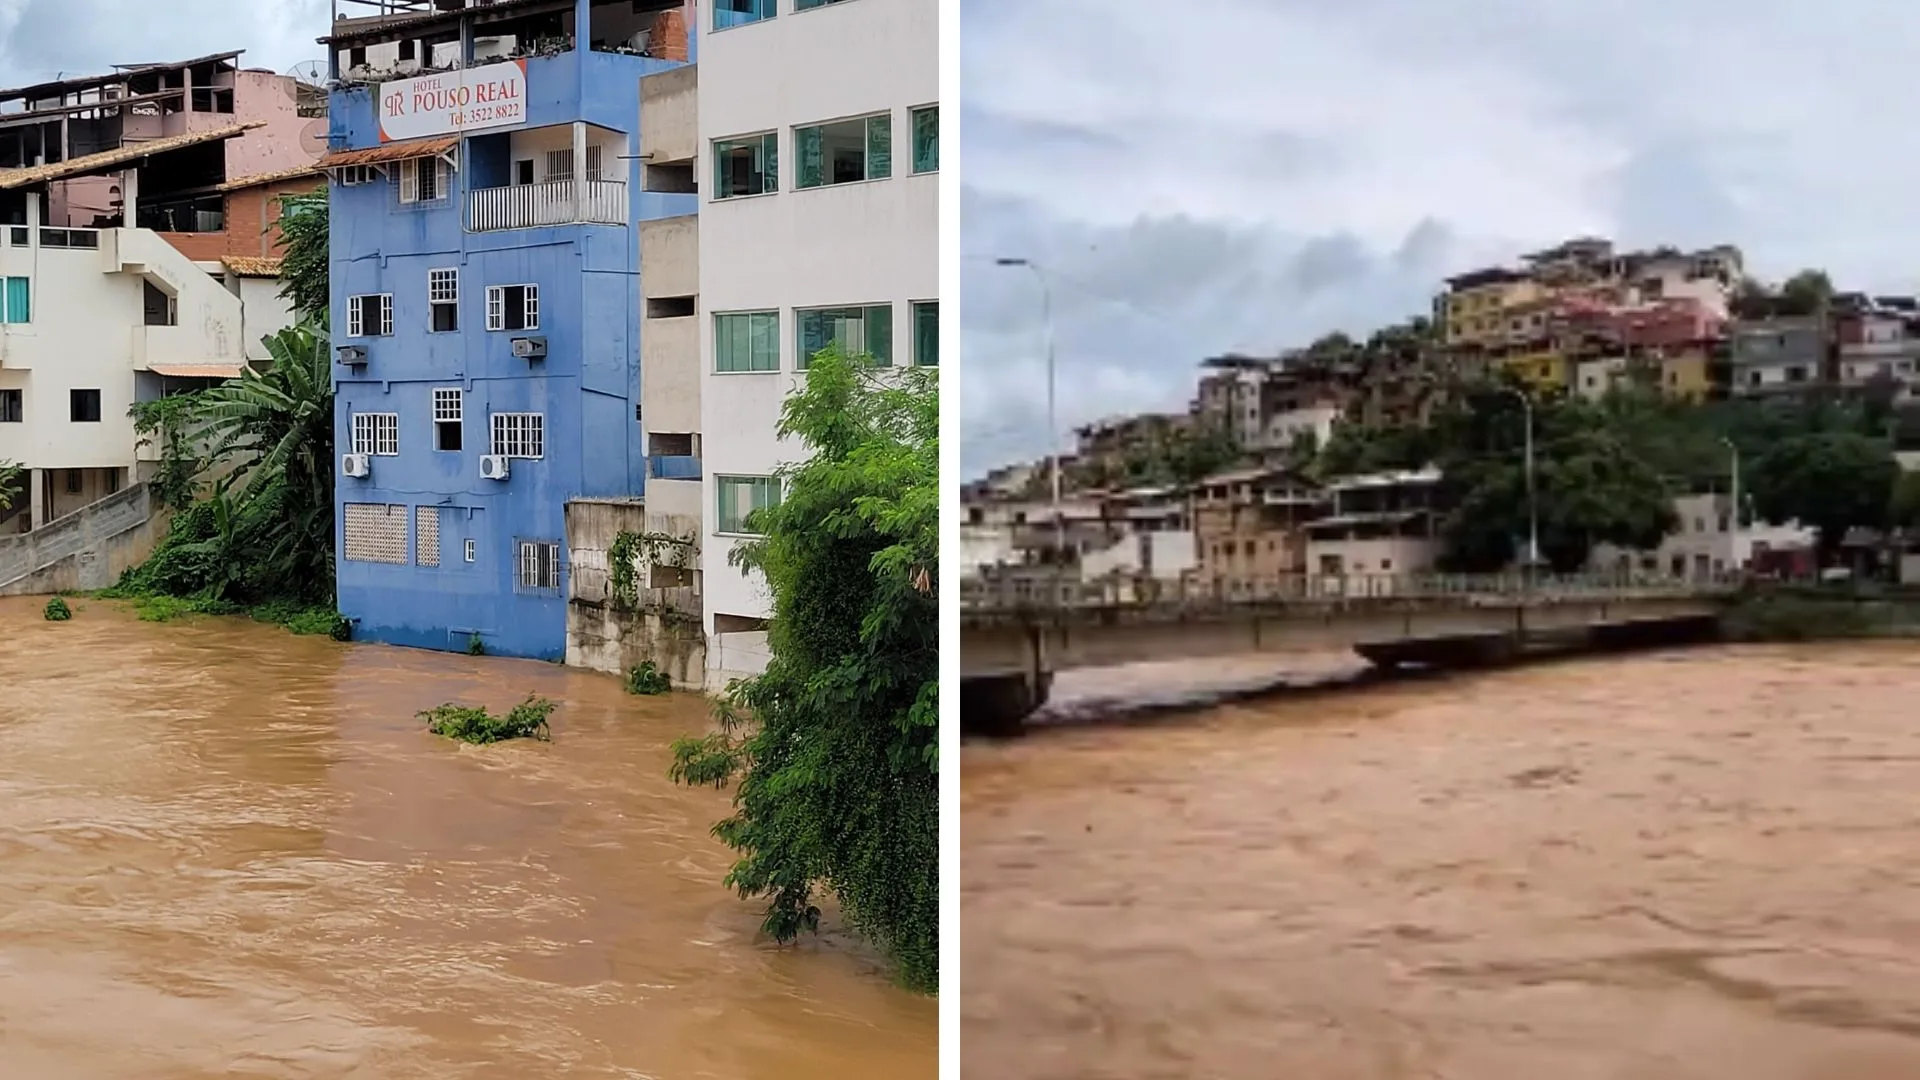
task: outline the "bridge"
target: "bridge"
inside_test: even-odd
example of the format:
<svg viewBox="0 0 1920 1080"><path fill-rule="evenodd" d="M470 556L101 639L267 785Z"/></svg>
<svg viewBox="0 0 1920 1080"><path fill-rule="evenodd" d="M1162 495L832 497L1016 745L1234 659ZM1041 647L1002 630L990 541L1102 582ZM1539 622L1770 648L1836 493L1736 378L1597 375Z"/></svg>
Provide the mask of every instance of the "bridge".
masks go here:
<svg viewBox="0 0 1920 1080"><path fill-rule="evenodd" d="M1721 611L1743 584L1738 578L1682 579L1612 574L1574 577L1305 575L1216 586L1209 582L1014 576L965 580L961 592L962 718L966 731L1011 735L1047 700L1054 675L1062 670L1264 652L1351 649L1378 666L1468 667L1495 664L1542 652L1639 647L1707 639L1717 635Z"/></svg>

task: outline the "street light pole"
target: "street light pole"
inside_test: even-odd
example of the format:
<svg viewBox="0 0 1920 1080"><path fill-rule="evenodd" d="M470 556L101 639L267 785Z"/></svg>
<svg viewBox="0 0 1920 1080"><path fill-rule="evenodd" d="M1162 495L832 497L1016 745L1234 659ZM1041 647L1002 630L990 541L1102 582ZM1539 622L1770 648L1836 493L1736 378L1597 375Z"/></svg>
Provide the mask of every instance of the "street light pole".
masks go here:
<svg viewBox="0 0 1920 1080"><path fill-rule="evenodd" d="M1539 542L1535 471L1533 412L1531 401L1525 392L1517 388L1508 387L1506 391L1516 397L1522 405L1524 417L1524 472L1529 521L1529 540L1526 564L1528 586L1532 586L1539 557Z"/></svg>
<svg viewBox="0 0 1920 1080"><path fill-rule="evenodd" d="M1046 345L1047 399L1047 417L1051 466L1051 490L1052 510L1056 525L1058 554L1064 554L1065 536L1062 509L1061 451L1057 418L1057 371L1054 327L1051 315L1051 288L1046 275L1038 264L1024 257L1001 257L995 259L996 265L1006 267L1022 267L1033 273L1041 291L1042 321Z"/></svg>
<svg viewBox="0 0 1920 1080"><path fill-rule="evenodd" d="M1731 459L1730 468L1731 472L1730 495L1732 506L1731 524L1732 528L1732 551L1734 568L1744 570L1746 559L1741 546L1741 526L1740 456L1737 445L1728 437L1723 436L1720 440L1730 453Z"/></svg>

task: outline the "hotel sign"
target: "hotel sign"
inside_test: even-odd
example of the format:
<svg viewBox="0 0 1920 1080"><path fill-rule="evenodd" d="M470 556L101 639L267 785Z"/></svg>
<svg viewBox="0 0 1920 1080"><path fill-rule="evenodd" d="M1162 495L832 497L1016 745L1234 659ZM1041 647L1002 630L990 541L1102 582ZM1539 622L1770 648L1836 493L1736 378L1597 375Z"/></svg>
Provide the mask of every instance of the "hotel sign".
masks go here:
<svg viewBox="0 0 1920 1080"><path fill-rule="evenodd" d="M378 114L381 142L387 142L446 135L520 124L526 122L526 72L524 59L415 77L382 84L379 89Z"/></svg>

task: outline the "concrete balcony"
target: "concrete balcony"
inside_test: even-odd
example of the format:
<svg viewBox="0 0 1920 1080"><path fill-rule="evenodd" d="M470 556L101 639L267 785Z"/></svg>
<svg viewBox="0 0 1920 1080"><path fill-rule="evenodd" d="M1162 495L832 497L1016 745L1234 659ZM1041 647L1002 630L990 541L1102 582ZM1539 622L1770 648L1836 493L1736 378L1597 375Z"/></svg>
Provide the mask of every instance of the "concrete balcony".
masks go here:
<svg viewBox="0 0 1920 1080"><path fill-rule="evenodd" d="M697 88L697 67L689 66L646 76L641 81L640 153L645 161L656 163L693 160L697 157L699 140L695 104Z"/></svg>
<svg viewBox="0 0 1920 1080"><path fill-rule="evenodd" d="M469 231L479 232L579 224L627 225L629 218L627 185L623 182L598 180L564 181L472 190L467 195L467 224Z"/></svg>
<svg viewBox="0 0 1920 1080"><path fill-rule="evenodd" d="M642 292L646 298L693 297L699 292L699 262L698 258L699 224L697 214L688 214L645 221L640 224L640 263Z"/></svg>
<svg viewBox="0 0 1920 1080"><path fill-rule="evenodd" d="M641 338L641 365L642 412L648 431L696 432L701 430L699 328L698 316L643 319Z"/></svg>

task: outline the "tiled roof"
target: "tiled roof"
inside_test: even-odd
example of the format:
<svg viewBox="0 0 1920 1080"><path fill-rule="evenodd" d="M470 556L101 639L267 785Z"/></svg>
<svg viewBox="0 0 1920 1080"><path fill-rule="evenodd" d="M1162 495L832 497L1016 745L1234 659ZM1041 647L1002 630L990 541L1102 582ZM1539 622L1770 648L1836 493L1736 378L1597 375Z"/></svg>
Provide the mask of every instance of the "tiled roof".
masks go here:
<svg viewBox="0 0 1920 1080"><path fill-rule="evenodd" d="M324 171L318 164L309 163L300 166L269 172L250 175L228 180L216 189L221 192L228 192L308 177L320 177Z"/></svg>
<svg viewBox="0 0 1920 1080"><path fill-rule="evenodd" d="M230 255L222 257L221 261L228 271L239 277L264 278L276 278L280 276L284 259L277 257L267 257Z"/></svg>
<svg viewBox="0 0 1920 1080"><path fill-rule="evenodd" d="M331 151L316 162L315 167L325 170L347 166L373 164L425 157L434 157L452 150L458 146L458 136L393 142L357 150Z"/></svg>
<svg viewBox="0 0 1920 1080"><path fill-rule="evenodd" d="M128 144L114 149L38 166L14 169L0 169L0 190L16 189L40 183L115 170L150 156L197 145L237 137L250 130L266 126L261 120L196 132L189 132L154 140Z"/></svg>

